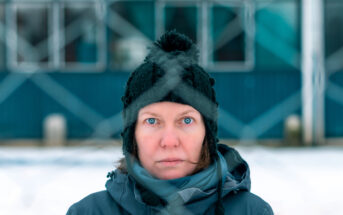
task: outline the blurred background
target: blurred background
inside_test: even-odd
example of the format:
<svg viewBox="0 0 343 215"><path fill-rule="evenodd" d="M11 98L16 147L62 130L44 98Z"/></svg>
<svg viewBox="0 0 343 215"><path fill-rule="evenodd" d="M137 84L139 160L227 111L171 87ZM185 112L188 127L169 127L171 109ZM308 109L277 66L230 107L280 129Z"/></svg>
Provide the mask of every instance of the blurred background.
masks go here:
<svg viewBox="0 0 343 215"><path fill-rule="evenodd" d="M219 104L219 137L223 142L237 147L251 165L253 190L271 204L276 214L341 214L342 210L331 206L338 203L342 189L338 185L343 178L343 12L343 0L116 0L0 0L0 201L0 214L64 214L69 206L89 193L103 189L107 172L114 168L114 164L121 156L120 140L122 103L120 99L130 72L141 63L148 51L146 47L168 30L174 29L189 36L200 48L199 62L216 80L215 87Z"/></svg>

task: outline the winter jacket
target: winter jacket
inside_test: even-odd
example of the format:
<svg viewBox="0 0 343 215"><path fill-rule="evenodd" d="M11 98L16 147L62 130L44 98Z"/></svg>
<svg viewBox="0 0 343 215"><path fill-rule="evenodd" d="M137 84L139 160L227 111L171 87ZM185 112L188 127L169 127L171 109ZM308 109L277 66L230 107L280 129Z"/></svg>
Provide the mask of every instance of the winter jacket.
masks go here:
<svg viewBox="0 0 343 215"><path fill-rule="evenodd" d="M145 199L146 189L142 188L129 174L117 170L109 174L110 178L106 184L106 190L91 194L80 201L72 205L69 209L66 215L103 215L126 214L142 215L151 214L165 215L170 214L192 215L209 214L216 214L215 210L218 203L218 191L216 186L209 189L203 190L194 188L182 189L178 193L183 197L172 203L167 203L163 201L150 201L151 198ZM242 159L237 151L225 145L219 144L218 147L219 152L224 158L228 169L228 173L221 189L221 203L224 209L224 214L231 215L271 215L274 213L268 203L250 192L250 181L249 168L246 162ZM189 176L191 181L193 176Z"/></svg>

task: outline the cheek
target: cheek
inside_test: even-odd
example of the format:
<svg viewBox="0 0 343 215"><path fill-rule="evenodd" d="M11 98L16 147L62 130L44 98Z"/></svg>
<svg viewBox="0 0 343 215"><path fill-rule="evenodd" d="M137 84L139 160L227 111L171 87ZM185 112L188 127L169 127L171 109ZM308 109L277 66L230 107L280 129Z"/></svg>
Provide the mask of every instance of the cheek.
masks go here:
<svg viewBox="0 0 343 215"><path fill-rule="evenodd" d="M202 147L203 146L204 138L202 135L198 136L199 135L196 135L192 136L187 136L187 137L184 142L185 142L184 146L186 151L187 151L187 154L194 159L198 160L200 156Z"/></svg>
<svg viewBox="0 0 343 215"><path fill-rule="evenodd" d="M141 163L145 168L147 164L148 164L151 159L148 158L152 155L148 154L151 153L149 149L149 144L144 144L144 142L137 142L138 154L138 158Z"/></svg>
<svg viewBox="0 0 343 215"><path fill-rule="evenodd" d="M144 155L149 152L150 145L149 142L151 142L145 139L147 138L137 137L136 140L137 147L138 151L138 155L140 156Z"/></svg>
<svg viewBox="0 0 343 215"><path fill-rule="evenodd" d="M137 147L138 149L138 157L142 164L147 164L151 162L153 157L156 150L156 143L155 145L156 140L154 139L154 135L145 135L141 133L137 135L135 135Z"/></svg>

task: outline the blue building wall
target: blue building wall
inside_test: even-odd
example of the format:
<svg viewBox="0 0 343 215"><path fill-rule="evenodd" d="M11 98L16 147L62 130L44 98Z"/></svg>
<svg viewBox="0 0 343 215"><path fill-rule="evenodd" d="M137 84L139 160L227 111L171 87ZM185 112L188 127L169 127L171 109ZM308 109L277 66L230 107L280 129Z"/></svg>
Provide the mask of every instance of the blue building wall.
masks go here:
<svg viewBox="0 0 343 215"><path fill-rule="evenodd" d="M325 129L326 137L342 137L343 135L343 79L343 71L339 71L332 75L330 77L327 82L326 86L325 107Z"/></svg>
<svg viewBox="0 0 343 215"><path fill-rule="evenodd" d="M6 45L6 33L1 34L0 51L0 114L0 139L39 138L43 137L43 121L49 114L60 113L66 118L68 130L68 138L119 137L122 125L120 112L122 108L121 99L129 72L111 69L125 67L122 52L114 50L127 35L121 35L122 26L116 20L112 13L107 13L103 29L107 44L103 46L94 41L93 34L88 38L79 37L67 44L64 51L67 56L60 61L68 63L83 63L89 68L100 60L99 53L104 52L107 57L103 62L105 71L91 70L63 71L69 67L61 64L57 72L44 71L28 74L23 71L19 73L7 70L7 61L11 62L6 54L10 47ZM238 27L242 31L223 47L219 54L230 53L226 63L232 63L238 59L240 63L249 61L244 54L249 50L245 48L252 42L253 61L251 69L242 68L246 71L223 70L219 71L206 69L216 80L215 87L219 104L219 138L239 139L244 138L255 139L283 138L284 121L287 116L294 114L301 116L302 103L301 92L302 88L301 59L301 1L285 0L265 4L261 1L256 1L253 19L246 23L242 21ZM203 38L197 36L197 32L205 26L196 22L196 16L202 10L194 5L190 8L197 13L186 13L190 22L178 22L168 16L164 24L168 27L186 31L199 45L203 43L202 39L208 37L215 45L217 36L225 33L225 27L241 13L249 15L243 5L229 4L222 7L213 2L214 7L209 9L209 14L216 11L212 18L217 21L209 25ZM325 82L325 137L343 137L343 75L343 71L335 67L340 61L339 57L332 68L327 64ZM128 1L116 1L109 4L108 8L122 16L134 27L150 41L156 40L156 33L166 30L157 25L155 1L147 0L138 2ZM341 26L343 18L342 11L343 5L341 1L324 1L325 58L329 59L337 54L343 46ZM5 1L0 6L5 13L0 14L0 20L7 26L5 14L10 12L15 14L11 7L4 7L12 1ZM22 21L17 23L19 28L32 30L24 15ZM96 27L101 27L100 23L94 18L97 10L86 10L95 14L88 17ZM77 12L67 5L65 18ZM166 14L179 8L169 4ZM28 43L33 41L18 32ZM214 57L208 63L222 59ZM253 39L246 35L251 30ZM42 27L44 35L46 29ZM88 6L92 8L95 3Z"/></svg>
<svg viewBox="0 0 343 215"><path fill-rule="evenodd" d="M68 129L68 138L85 138L94 137L95 128L102 122L101 118L96 118L87 123L81 116L87 116L87 112L81 113L85 110L81 102L99 114L103 119L119 114L122 108L121 97L124 92L125 85L129 72L107 72L99 73L37 73L29 76L19 73L14 75L28 78L0 105L0 139L25 138L41 138L43 134L43 119L50 114L59 113L65 116ZM293 94L300 90L300 73L295 71L280 71L276 74L272 71L266 72L260 71L252 72L234 72L230 73L216 72L210 72L216 80L215 88L221 111L219 115L219 132L220 138L239 138L244 134L234 131L241 128L230 126L224 115L229 114L233 116L244 125L247 125L262 114ZM280 121L258 136L258 138L283 138L283 121ZM56 97L50 93L59 93L57 87L49 86L49 82L39 78L42 74L49 77L56 84L69 92ZM0 73L0 82L12 73ZM42 88L37 85L37 80L46 83L46 88ZM111 137L119 137L121 129L117 129ZM122 123L119 116L117 125L121 128ZM77 97L78 103L72 100ZM300 107L295 111L300 112Z"/></svg>

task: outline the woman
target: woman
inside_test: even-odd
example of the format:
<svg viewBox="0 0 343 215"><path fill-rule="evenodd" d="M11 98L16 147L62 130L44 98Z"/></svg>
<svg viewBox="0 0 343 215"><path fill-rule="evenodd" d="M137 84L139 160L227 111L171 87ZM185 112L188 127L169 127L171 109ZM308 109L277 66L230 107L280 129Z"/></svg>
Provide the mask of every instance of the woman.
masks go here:
<svg viewBox="0 0 343 215"><path fill-rule="evenodd" d="M109 179L106 184L106 190L92 194L71 206L67 215L85 214L179 214L183 215L206 214L262 214L266 215L273 214L271 207L259 197L249 192L250 188L249 168L247 164L234 149L218 143L217 134L217 111L218 105L213 87L214 81L197 63L198 51L192 41L187 37L174 31L165 33L151 48L150 53L142 63L131 75L127 82L125 94L122 99L124 106L123 114L124 124L124 129L122 133L124 158L120 162L120 166L108 175Z"/></svg>

